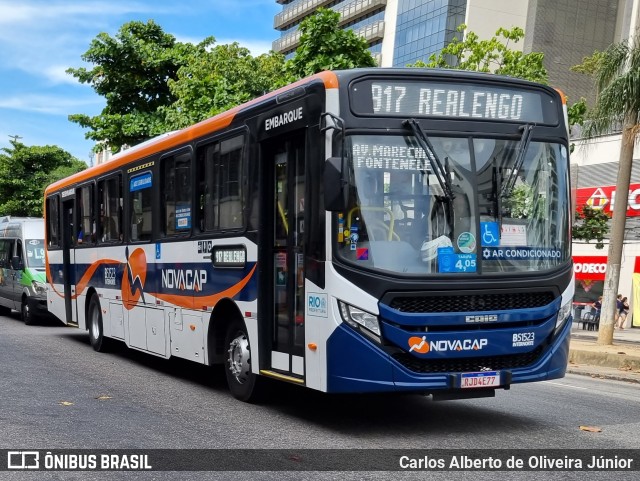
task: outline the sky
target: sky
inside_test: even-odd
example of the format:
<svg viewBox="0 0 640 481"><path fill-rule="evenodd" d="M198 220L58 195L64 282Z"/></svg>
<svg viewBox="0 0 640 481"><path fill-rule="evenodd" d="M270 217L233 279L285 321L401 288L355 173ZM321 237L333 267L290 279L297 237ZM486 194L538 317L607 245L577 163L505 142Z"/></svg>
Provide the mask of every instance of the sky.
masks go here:
<svg viewBox="0 0 640 481"><path fill-rule="evenodd" d="M75 157L90 164L94 142L84 138L87 130L68 120L70 114L99 115L105 104L103 97L97 95L89 85L80 83L64 71L69 68L94 68L81 59L93 39L102 31L114 37L123 24L134 20L143 21L154 20L165 32L174 35L178 41L196 43L208 36L214 36L219 45L236 41L256 55L268 52L278 35L273 28L273 17L283 8L273 0L9 0L0 0L0 148L11 148L10 140L18 135L18 141L28 146L57 145Z"/></svg>

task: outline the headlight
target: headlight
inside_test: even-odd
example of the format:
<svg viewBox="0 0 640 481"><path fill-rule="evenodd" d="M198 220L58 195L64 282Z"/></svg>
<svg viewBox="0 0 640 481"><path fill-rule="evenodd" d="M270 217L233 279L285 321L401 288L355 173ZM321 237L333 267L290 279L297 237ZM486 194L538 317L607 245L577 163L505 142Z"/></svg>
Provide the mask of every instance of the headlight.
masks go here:
<svg viewBox="0 0 640 481"><path fill-rule="evenodd" d="M573 300L574 299L570 299L567 303L562 306L558 312L555 328L557 331L571 315L571 311Z"/></svg>
<svg viewBox="0 0 640 481"><path fill-rule="evenodd" d="M355 329L379 343L381 334L379 322L377 316L340 301L338 301L340 312L343 320Z"/></svg>
<svg viewBox="0 0 640 481"><path fill-rule="evenodd" d="M33 288L37 295L46 295L46 286L44 283L37 281L33 280L32 283Z"/></svg>

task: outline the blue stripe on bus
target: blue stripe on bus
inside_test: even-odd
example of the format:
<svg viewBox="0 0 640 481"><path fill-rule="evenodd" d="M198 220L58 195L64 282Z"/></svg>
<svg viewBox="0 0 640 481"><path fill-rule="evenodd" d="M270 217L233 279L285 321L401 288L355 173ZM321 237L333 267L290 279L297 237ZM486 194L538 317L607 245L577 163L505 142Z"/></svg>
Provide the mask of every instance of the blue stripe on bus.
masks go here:
<svg viewBox="0 0 640 481"><path fill-rule="evenodd" d="M168 295L192 295L197 298L215 294L234 286L250 273L256 263L248 262L244 268L231 269L227 268L215 268L209 263L178 263L148 264L144 286L144 292L157 293ZM120 263L98 265L87 285L95 288L121 290L124 271L126 264ZM234 299L243 301L254 301L257 297L257 275L253 275L249 282ZM75 269L71 269L71 284L75 285L91 267L94 264L75 264ZM56 284L63 284L63 264L51 264L51 283ZM206 276L206 282L202 282L202 275Z"/></svg>

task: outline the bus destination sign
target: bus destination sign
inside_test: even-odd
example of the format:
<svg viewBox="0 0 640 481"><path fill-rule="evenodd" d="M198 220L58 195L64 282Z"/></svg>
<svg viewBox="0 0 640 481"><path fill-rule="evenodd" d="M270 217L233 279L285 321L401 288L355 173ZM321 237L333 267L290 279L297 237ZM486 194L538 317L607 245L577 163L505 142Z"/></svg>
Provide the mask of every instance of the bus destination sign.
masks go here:
<svg viewBox="0 0 640 481"><path fill-rule="evenodd" d="M211 251L212 257L212 262L215 267L244 267L246 264L246 247L242 245L238 246L214 246Z"/></svg>
<svg viewBox="0 0 640 481"><path fill-rule="evenodd" d="M489 85L448 82L409 81L365 80L354 84L351 88L351 105L355 113L366 115L384 115L414 117L433 117L478 120L498 120L553 124L557 123L557 115L553 97L544 91L494 87Z"/></svg>

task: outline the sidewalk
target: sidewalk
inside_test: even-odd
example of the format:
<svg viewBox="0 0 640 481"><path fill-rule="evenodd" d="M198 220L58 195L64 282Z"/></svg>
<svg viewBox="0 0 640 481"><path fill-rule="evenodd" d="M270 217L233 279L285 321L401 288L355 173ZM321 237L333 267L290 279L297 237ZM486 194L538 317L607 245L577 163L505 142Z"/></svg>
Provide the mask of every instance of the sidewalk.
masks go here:
<svg viewBox="0 0 640 481"><path fill-rule="evenodd" d="M626 328L622 330L614 330L613 345L597 345L598 332L583 330L577 322L572 325L568 373L578 374L607 379L612 379L630 382L640 383L640 328Z"/></svg>

